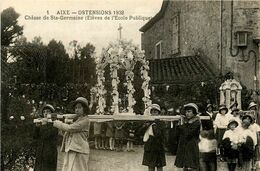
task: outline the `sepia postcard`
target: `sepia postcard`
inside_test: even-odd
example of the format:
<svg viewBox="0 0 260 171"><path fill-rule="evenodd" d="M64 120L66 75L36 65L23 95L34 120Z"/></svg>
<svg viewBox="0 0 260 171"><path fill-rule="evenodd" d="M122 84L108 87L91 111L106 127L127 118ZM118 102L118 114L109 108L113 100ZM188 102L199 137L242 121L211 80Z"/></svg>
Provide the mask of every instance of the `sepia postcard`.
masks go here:
<svg viewBox="0 0 260 171"><path fill-rule="evenodd" d="M110 171L175 170L255 170L260 169L259 135L260 125L260 1L209 0L97 0L2 0L1 5L1 170L36 171Z"/></svg>

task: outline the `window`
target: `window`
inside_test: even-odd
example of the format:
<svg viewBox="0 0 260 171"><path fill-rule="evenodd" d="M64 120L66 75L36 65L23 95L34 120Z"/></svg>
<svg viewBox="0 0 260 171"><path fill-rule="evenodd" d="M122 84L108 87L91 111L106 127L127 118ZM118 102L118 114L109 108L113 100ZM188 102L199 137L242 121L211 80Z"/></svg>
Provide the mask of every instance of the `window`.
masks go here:
<svg viewBox="0 0 260 171"><path fill-rule="evenodd" d="M179 37L180 32L179 15L180 17L179 13L173 17L172 20L172 54L174 54L179 53L180 49L179 50L180 35Z"/></svg>
<svg viewBox="0 0 260 171"><path fill-rule="evenodd" d="M247 46L247 32L242 31L238 31L240 32L237 32L237 38L238 36L237 42L237 46L244 47L242 46Z"/></svg>
<svg viewBox="0 0 260 171"><path fill-rule="evenodd" d="M160 40L157 44L156 42L155 49L155 59L161 59L161 42Z"/></svg>

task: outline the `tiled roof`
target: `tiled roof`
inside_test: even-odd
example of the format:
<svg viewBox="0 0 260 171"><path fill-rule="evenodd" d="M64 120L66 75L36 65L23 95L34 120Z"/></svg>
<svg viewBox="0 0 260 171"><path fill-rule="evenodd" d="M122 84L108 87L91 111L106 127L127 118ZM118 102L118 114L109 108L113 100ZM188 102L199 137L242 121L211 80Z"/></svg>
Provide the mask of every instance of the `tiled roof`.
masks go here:
<svg viewBox="0 0 260 171"><path fill-rule="evenodd" d="M151 83L154 84L162 84L166 83L171 84L183 84L193 82L210 80L215 78L216 76L212 69L201 57L197 56L187 56L185 57L176 57L164 59L160 59L150 60L150 71Z"/></svg>
<svg viewBox="0 0 260 171"><path fill-rule="evenodd" d="M152 25L161 19L164 15L167 7L169 3L169 0L163 0L162 6L159 12L152 18L143 26L139 29L139 31L143 32L147 31L150 27L151 28Z"/></svg>

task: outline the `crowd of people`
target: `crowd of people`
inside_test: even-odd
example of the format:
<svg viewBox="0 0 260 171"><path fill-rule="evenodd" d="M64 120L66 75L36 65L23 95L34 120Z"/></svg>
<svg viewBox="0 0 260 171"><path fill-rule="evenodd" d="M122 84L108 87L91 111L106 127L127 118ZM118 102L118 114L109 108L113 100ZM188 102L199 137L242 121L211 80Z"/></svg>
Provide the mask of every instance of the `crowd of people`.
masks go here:
<svg viewBox="0 0 260 171"><path fill-rule="evenodd" d="M35 171L50 170L56 170L59 164L58 161L62 161L62 170L65 171L71 170L84 171L88 170L88 163L90 152L89 137L93 136L94 140L94 148L98 150L110 150L123 151L126 144L126 151L134 151L134 145L141 139L144 145L144 151L142 164L148 167L149 171L157 170L162 171L166 164L165 155L167 151L166 144L171 133L166 131L169 122L160 120L140 122L128 121L119 121L97 122L91 125L88 117L91 113L87 99L79 96L73 103L74 111L76 115L73 122L69 124L56 118L55 114L55 108L49 104L45 104L41 109L42 122L37 124L35 128L35 137L38 141L37 152L35 166ZM229 109L224 105L220 105L217 113L213 111L213 105L208 104L205 113L200 113L198 106L194 103L185 104L183 107L184 112L179 114L180 118L175 125L175 137L177 142L175 166L187 170L217 171L217 161L223 161L227 162L227 167L229 171L233 171L239 167L244 171L248 171L259 166L260 160L259 161L258 141L258 131L260 131L259 120L256 102L250 102L247 112L240 112L237 103L232 104ZM150 114L155 116L160 115L164 112L158 104L152 104L150 107ZM207 116L209 119L201 119L201 116ZM61 152L65 154L61 160ZM90 136L91 129L93 135ZM47 118L49 113L51 117Z"/></svg>
<svg viewBox="0 0 260 171"><path fill-rule="evenodd" d="M202 127L200 135L199 149L200 153L200 170L217 170L217 159L219 158L220 161L226 161L228 170L233 171L238 167L242 170L246 171L247 170L256 169L259 161L259 157L257 152L258 146L258 133L260 130L258 119L260 114L257 111L257 105L255 102L251 102L246 113L239 112L238 106L237 102L232 104L229 109L224 105L220 105L218 113L215 116L212 110L212 106L210 105L207 106L207 111L205 115L209 116L211 120L202 121Z"/></svg>

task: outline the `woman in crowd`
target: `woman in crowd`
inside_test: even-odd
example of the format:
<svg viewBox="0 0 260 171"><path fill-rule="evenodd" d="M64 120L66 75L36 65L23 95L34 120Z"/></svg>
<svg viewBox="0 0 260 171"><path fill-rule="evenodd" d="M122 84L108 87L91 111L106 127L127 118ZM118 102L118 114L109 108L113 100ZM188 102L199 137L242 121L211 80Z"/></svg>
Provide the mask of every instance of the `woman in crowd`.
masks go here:
<svg viewBox="0 0 260 171"><path fill-rule="evenodd" d="M199 167L199 146L198 148L199 137L201 125L200 118L197 116L198 112L198 107L196 104L192 103L187 103L189 104L184 105L185 115L186 116L182 119L183 121L179 127L179 140L176 158L175 162L175 166L179 168L183 168L185 170L197 170Z"/></svg>
<svg viewBox="0 0 260 171"><path fill-rule="evenodd" d="M148 170L151 171L155 171L155 168L157 168L157 171L163 171L163 167L166 166L165 152L164 149L164 136L163 134L164 126L163 122L156 121L151 123L147 123L143 125L143 128L147 128L143 138L144 143L144 152L142 165L148 166ZM160 106L157 104L152 104L150 110L150 114L154 116L159 115L161 111Z"/></svg>
<svg viewBox="0 0 260 171"><path fill-rule="evenodd" d="M87 99L86 99L82 97L78 97L74 102L74 107L76 116L75 120L76 121L71 124L67 124L57 120L53 122L53 126L62 130L66 132L65 133L63 139L61 150L66 152L65 155L64 160L63 171L88 171L89 149L88 139L89 125L89 121L88 117L89 111L88 103Z"/></svg>
<svg viewBox="0 0 260 171"><path fill-rule="evenodd" d="M58 129L52 127L51 125L47 124L47 115L53 113L55 110L53 106L49 104L45 104L47 105L44 105L40 113L41 113L40 117L43 117L42 121L44 122L40 123L37 123L35 128L34 137L37 141L36 158L34 170L37 171L56 171L57 161L57 143Z"/></svg>

